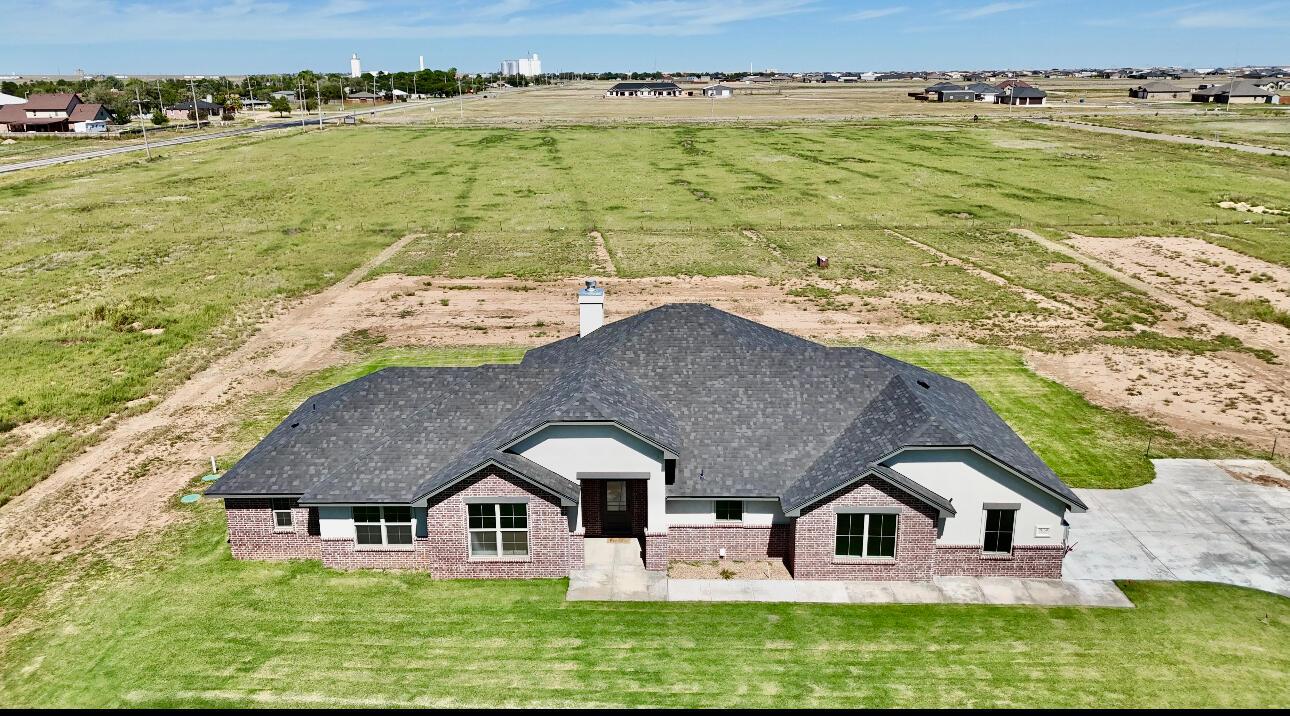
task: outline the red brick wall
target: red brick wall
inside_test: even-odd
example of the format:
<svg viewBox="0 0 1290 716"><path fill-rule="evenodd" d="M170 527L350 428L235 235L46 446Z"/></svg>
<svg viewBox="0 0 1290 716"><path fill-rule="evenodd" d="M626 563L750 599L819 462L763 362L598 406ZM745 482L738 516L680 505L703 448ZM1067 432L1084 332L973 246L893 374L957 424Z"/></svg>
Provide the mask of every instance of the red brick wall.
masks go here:
<svg viewBox="0 0 1290 716"><path fill-rule="evenodd" d="M719 524L704 526L683 526L673 525L669 527L669 558L675 560L705 560L718 559L720 548L725 548L727 558L741 560L774 558L781 559L790 554L792 526L788 524L778 524L767 526L753 526L734 524Z"/></svg>
<svg viewBox="0 0 1290 716"><path fill-rule="evenodd" d="M645 532L640 539L644 539L643 558L646 570L655 571L666 571L670 555L670 546L671 536L668 531L662 532Z"/></svg>
<svg viewBox="0 0 1290 716"><path fill-rule="evenodd" d="M414 543L411 550L387 550L359 549L353 540L323 540L321 544L323 565L335 569L381 569L430 570L430 561L427 540L414 537Z"/></svg>
<svg viewBox="0 0 1290 716"><path fill-rule="evenodd" d="M980 545L958 545L954 546L936 546L934 574L946 576L984 576L1057 579L1061 579L1062 563L1066 550L1064 546L1014 546L1012 555L1003 557L983 555Z"/></svg>
<svg viewBox="0 0 1290 716"><path fill-rule="evenodd" d="M269 498L231 498L224 500L230 548L233 556L238 559L280 560L287 559L317 559L320 554L320 543L318 535L318 520L316 508L293 507L293 527L291 532L276 532Z"/></svg>
<svg viewBox="0 0 1290 716"><path fill-rule="evenodd" d="M632 525L631 534L641 536L646 535L646 527L648 523L648 497L647 488L649 483L645 480L631 480L627 482L628 498L628 508Z"/></svg>
<svg viewBox="0 0 1290 716"><path fill-rule="evenodd" d="M602 511L606 498L606 490L604 481L598 480L586 480L581 483L581 508L582 526L586 537L603 537Z"/></svg>
<svg viewBox="0 0 1290 716"><path fill-rule="evenodd" d="M795 578L804 579L860 580L931 580L935 560L934 545L937 533L937 511L879 478L868 477L803 510L795 525L793 538L794 548L791 567ZM896 556L895 560L872 560L844 561L835 557L836 518L834 505L897 507L901 509L898 522Z"/></svg>
<svg viewBox="0 0 1290 716"><path fill-rule="evenodd" d="M527 578L567 576L570 568L571 536L567 514L559 505L559 498L495 467L489 467L434 497L427 511L427 546L430 571L435 578L489 578L508 577ZM528 496L529 555L525 558L484 560L470 559L466 497Z"/></svg>

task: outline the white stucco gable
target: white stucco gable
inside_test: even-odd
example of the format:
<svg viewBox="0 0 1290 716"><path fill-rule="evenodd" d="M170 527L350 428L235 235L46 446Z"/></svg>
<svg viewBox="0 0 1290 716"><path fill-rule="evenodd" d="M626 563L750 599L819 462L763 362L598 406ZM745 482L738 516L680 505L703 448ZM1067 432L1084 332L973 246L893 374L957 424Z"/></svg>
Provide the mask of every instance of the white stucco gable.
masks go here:
<svg viewBox="0 0 1290 716"><path fill-rule="evenodd" d="M973 450L962 448L934 448L902 451L882 463L932 491L950 500L957 514L944 520L936 543L942 545L979 545L982 541L986 505L1017 505L1014 533L1014 545L1061 545L1064 537L1063 519L1068 507L1062 500Z"/></svg>
<svg viewBox="0 0 1290 716"><path fill-rule="evenodd" d="M572 481L579 482L582 475L635 474L648 475L648 526L650 530L666 529L666 514L665 459L669 457L663 449L612 423L561 423L546 426L510 446L507 451L518 454Z"/></svg>

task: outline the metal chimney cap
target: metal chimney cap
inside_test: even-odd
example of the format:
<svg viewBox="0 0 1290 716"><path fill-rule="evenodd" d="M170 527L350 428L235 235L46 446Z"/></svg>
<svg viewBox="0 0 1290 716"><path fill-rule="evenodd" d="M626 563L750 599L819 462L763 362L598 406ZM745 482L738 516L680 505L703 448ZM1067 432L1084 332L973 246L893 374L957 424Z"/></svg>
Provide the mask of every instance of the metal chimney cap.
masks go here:
<svg viewBox="0 0 1290 716"><path fill-rule="evenodd" d="M585 287L579 290L579 295L584 296L604 296L604 289L599 287L596 280L592 279L585 280Z"/></svg>

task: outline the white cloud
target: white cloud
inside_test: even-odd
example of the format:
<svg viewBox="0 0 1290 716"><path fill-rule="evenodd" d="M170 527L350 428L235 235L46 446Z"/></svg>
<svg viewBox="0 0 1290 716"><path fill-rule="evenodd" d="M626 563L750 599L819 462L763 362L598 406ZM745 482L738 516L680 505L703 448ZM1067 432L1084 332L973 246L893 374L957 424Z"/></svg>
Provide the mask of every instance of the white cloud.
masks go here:
<svg viewBox="0 0 1290 716"><path fill-rule="evenodd" d="M909 9L904 6L893 6L895 7L879 8L864 10L847 15L843 17L844 20L857 21L866 21L890 16L905 12Z"/></svg>
<svg viewBox="0 0 1290 716"><path fill-rule="evenodd" d="M995 2L975 8L966 11L961 14L955 13L960 17L966 19L974 19L1027 8L1034 6L1037 3L1031 2Z"/></svg>
<svg viewBox="0 0 1290 716"><path fill-rule="evenodd" d="M1290 9L1290 4L1278 2L1251 7L1237 8L1228 6L1221 9L1200 10L1193 6L1176 18L1174 23L1177 27L1195 29L1261 29L1290 27L1290 18L1286 17Z"/></svg>

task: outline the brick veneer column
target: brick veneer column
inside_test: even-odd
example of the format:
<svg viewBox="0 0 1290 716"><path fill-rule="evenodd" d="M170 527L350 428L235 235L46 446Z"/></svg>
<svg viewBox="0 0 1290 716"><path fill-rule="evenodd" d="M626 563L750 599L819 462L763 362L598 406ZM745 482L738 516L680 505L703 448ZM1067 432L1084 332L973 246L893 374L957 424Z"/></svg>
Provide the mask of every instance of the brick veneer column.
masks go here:
<svg viewBox="0 0 1290 716"><path fill-rule="evenodd" d="M586 480L581 483L581 501L580 505L583 529L586 537L603 537L602 510L606 497L605 481L601 480Z"/></svg>
<svg viewBox="0 0 1290 716"><path fill-rule="evenodd" d="M644 561L646 570L655 571L665 571L668 565L669 557L669 544L670 536L668 531L645 531L644 536Z"/></svg>
<svg viewBox="0 0 1290 716"><path fill-rule="evenodd" d="M879 478L868 477L843 489L831 496L803 509L794 526L792 568L794 577L801 579L869 580L930 580L933 575L938 514L936 510ZM836 518L835 505L894 507L900 508L895 559L840 559L835 556Z"/></svg>

